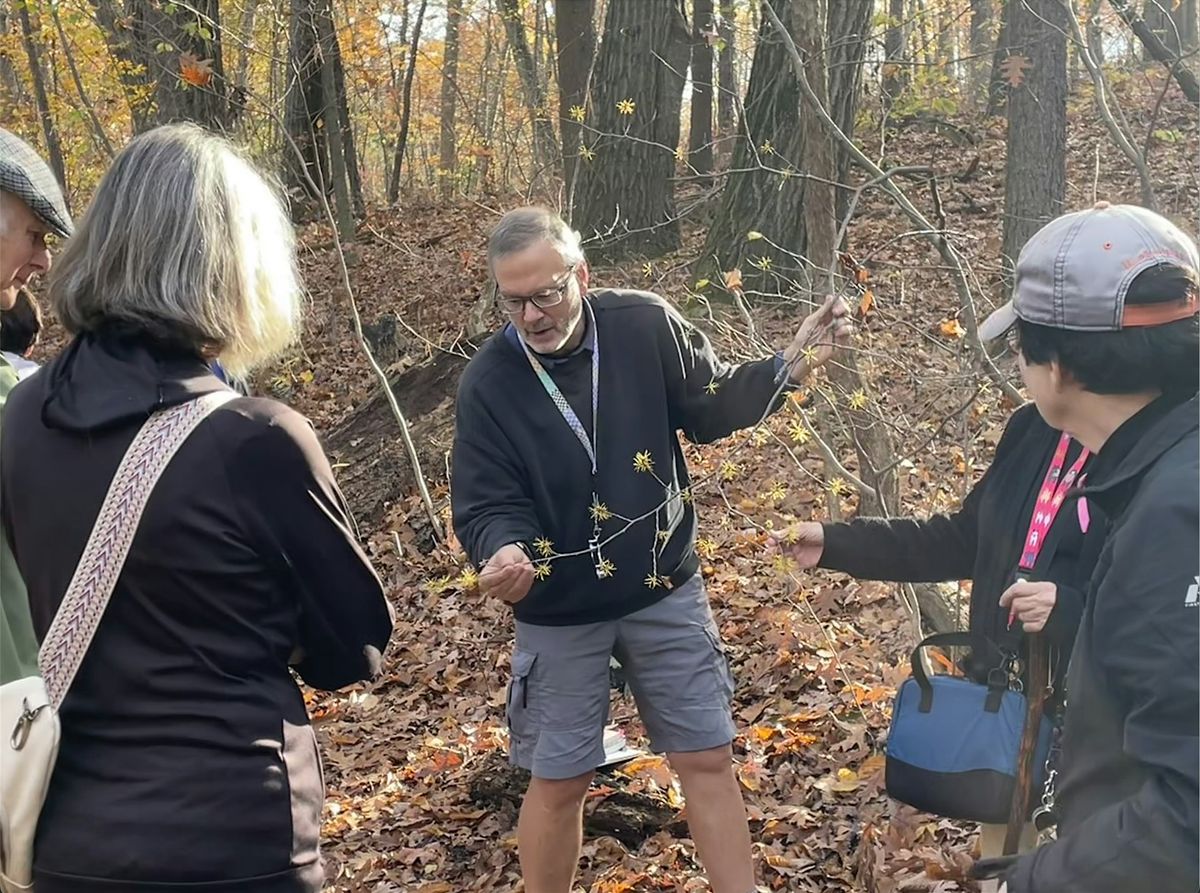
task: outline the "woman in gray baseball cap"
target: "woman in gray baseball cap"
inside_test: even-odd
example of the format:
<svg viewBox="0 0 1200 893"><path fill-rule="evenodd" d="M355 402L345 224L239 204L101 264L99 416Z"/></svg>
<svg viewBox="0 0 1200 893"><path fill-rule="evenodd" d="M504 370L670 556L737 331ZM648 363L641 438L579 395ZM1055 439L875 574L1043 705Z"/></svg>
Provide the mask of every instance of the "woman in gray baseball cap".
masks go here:
<svg viewBox="0 0 1200 893"><path fill-rule="evenodd" d="M1113 893L1152 889L1159 893L1194 893L1200 885L1200 567L1200 423L1196 395L1200 366L1197 289L1199 261L1195 242L1165 218L1138 206L1103 204L1055 219L1031 238L1018 259L1013 300L988 320L981 332L992 337L1012 331L1026 388L1047 423L1070 434L1096 455L1081 488L1071 493L1101 508L1108 520L1107 536L1091 579L1066 681L1066 705L1056 785L1048 792L1058 837L1028 856L979 862L978 875L1003 878L1008 893L1049 890Z"/></svg>

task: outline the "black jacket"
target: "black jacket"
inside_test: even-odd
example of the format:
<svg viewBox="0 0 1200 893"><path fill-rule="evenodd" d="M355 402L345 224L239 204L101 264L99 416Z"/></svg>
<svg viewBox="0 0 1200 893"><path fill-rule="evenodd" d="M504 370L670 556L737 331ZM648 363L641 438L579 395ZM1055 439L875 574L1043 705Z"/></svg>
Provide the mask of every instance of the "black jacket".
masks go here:
<svg viewBox="0 0 1200 893"><path fill-rule="evenodd" d="M1106 509L1112 524L1094 574L1067 681L1067 704L1057 801L1059 815L1058 840L1020 858L1006 876L1009 893L1195 893L1200 886L1200 604L1197 594L1200 565L1200 445L1197 400L1173 404L1165 399L1149 406L1114 433L1101 451L1084 493Z"/></svg>
<svg viewBox="0 0 1200 893"><path fill-rule="evenodd" d="M63 740L36 838L35 876L38 893L99 890L156 891L205 882L238 893L317 891L322 885L318 840L324 794L316 742L288 664L297 646L304 652L296 668L306 681L321 688L338 688L376 673L392 626L381 586L359 546L327 461L307 420L271 400L242 398L226 404L201 423L172 459L150 497L113 596L61 710ZM77 338L54 362L13 390L7 406L0 469L0 518L28 590L35 630L44 637L68 584L114 472L132 438L150 412L224 387L200 360L123 336Z"/></svg>
<svg viewBox="0 0 1200 893"><path fill-rule="evenodd" d="M1061 433L1047 426L1032 403L1015 411L998 444L990 466L954 513L934 515L928 518L857 519L846 523L825 525L825 546L819 565L861 578L911 582L972 580L969 628L1001 645L1013 642L1006 637L1008 611L999 605L999 597L1012 584L1036 500ZM1069 500L1061 508L1031 578L1056 582L1056 603L1044 631L1055 658L1051 671L1060 679L1082 614L1086 584L1103 539L1105 526L1102 512L1089 504L1090 522L1086 536L1082 531L1076 504ZM979 681L985 681L989 667L968 663L967 670ZM1067 456L1068 468L1079 455L1080 446L1074 442Z"/></svg>
<svg viewBox="0 0 1200 893"><path fill-rule="evenodd" d="M690 500L688 473L676 431L681 430L692 442L710 442L759 421L776 390L777 362L774 358L732 366L719 362L705 337L653 293L599 289L590 295L600 352L598 466L597 497L614 516L603 523L602 537L616 536L602 550L615 569L608 579L598 579L586 546L591 533L592 467L585 451L544 390L521 349L501 331L489 339L469 363L459 385L453 460L452 497L455 532L473 563L482 563L505 544L524 543L536 552L535 542L545 538L557 553L585 553L551 561L549 578L538 582L514 610L518 620L543 625L581 624L622 617L664 598L668 590L650 577L671 577L677 584L696 572L695 513ZM544 364L590 434L594 429L591 413L591 352L584 348L564 361ZM633 463L640 452L654 462L652 471L637 471Z"/></svg>

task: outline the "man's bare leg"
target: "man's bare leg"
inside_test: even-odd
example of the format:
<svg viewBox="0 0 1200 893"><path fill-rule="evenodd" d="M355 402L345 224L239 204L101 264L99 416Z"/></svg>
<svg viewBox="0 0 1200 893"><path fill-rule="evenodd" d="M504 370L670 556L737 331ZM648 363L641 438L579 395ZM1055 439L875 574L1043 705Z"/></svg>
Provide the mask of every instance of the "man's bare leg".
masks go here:
<svg viewBox="0 0 1200 893"><path fill-rule="evenodd" d="M582 807L593 773L588 773L573 778L558 780L532 778L522 803L518 827L518 851L526 893L570 893L579 859L582 841Z"/></svg>
<svg viewBox="0 0 1200 893"><path fill-rule="evenodd" d="M669 761L679 776L686 800L689 829L706 872L713 893L752 893L755 888L750 836L744 803L733 771L731 747L726 746L698 752L668 754Z"/></svg>

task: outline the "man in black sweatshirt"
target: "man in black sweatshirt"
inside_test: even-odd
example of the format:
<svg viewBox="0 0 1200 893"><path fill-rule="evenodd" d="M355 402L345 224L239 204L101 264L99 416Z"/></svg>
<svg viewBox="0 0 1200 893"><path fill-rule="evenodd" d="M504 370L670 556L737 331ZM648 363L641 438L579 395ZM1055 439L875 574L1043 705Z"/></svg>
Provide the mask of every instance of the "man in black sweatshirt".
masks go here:
<svg viewBox="0 0 1200 893"><path fill-rule="evenodd" d="M480 567L480 591L514 605L516 636L507 706L511 762L533 772L517 832L526 893L569 893L579 857L582 805L593 771L604 762L603 731L609 710L609 657L620 659L655 751L666 752L687 796L690 827L715 893L751 893L754 883L746 815L732 768L732 678L706 597L694 549L696 522L678 430L694 442L710 442L757 423L781 404L781 393L826 359L851 326L843 304L832 299L804 321L791 345L777 356L732 367L717 360L707 339L655 294L614 289L588 290L589 272L576 233L545 208L523 208L505 215L490 236L489 261L508 324L482 347L465 370L458 394L452 489L454 529L471 559Z"/></svg>
<svg viewBox="0 0 1200 893"><path fill-rule="evenodd" d="M1004 877L1007 893L1195 893L1200 886L1200 582L1200 426L1196 396L1200 364L1197 308L1198 257L1195 243L1165 218L1139 207L1101 202L1091 209L1057 218L1029 239L1017 263L1013 300L980 327L984 339L1015 331L1023 380L1046 423L1071 435L1096 455L1080 495L1099 506L1110 524L1088 591L1067 676L1062 746L1049 796L1058 819L1057 839L1020 858L980 862L978 873ZM1153 277L1156 288L1130 288L1141 277Z"/></svg>

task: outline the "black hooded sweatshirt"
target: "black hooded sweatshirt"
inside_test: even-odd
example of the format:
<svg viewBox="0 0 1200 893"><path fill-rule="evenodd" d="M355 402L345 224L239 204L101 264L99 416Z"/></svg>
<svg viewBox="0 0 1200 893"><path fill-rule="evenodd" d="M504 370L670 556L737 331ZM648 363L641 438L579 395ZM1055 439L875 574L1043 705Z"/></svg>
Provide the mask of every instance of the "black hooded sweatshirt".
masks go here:
<svg viewBox="0 0 1200 893"><path fill-rule="evenodd" d="M61 747L35 842L35 880L38 893L77 893L96 890L169 891L188 885L246 893L317 891L323 883L317 842L324 794L316 742L288 662L312 685L331 690L375 674L391 630L391 616L379 582L360 548L327 461L307 420L270 400L241 398L225 404L197 427L170 462L148 501L118 583L61 711ZM62 599L120 459L150 413L225 387L199 358L114 332L78 337L57 359L11 392L0 456L0 519L27 587L36 633L43 638Z"/></svg>

